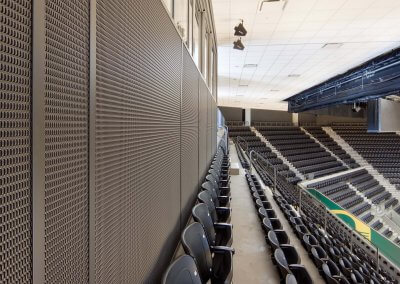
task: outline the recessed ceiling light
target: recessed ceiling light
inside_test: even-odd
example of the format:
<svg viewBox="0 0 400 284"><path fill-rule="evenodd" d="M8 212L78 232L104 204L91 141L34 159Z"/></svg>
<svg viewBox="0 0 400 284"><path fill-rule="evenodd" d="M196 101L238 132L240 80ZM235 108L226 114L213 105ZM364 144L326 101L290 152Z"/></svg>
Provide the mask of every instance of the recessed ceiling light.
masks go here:
<svg viewBox="0 0 400 284"><path fill-rule="evenodd" d="M290 74L287 76L292 78L293 76L293 78L298 77L300 77L300 74Z"/></svg>
<svg viewBox="0 0 400 284"><path fill-rule="evenodd" d="M344 44L342 43L326 43L326 44L322 46L322 48L327 49L332 49L341 47Z"/></svg>
<svg viewBox="0 0 400 284"><path fill-rule="evenodd" d="M244 63L243 68L257 68L258 64L245 64Z"/></svg>
<svg viewBox="0 0 400 284"><path fill-rule="evenodd" d="M248 87L248 84L240 84L237 86L242 87Z"/></svg>
<svg viewBox="0 0 400 284"><path fill-rule="evenodd" d="M242 94L241 95L237 95L237 97L241 97L245 95Z"/></svg>
<svg viewBox="0 0 400 284"><path fill-rule="evenodd" d="M270 92L279 92L280 90L275 89L271 89Z"/></svg>

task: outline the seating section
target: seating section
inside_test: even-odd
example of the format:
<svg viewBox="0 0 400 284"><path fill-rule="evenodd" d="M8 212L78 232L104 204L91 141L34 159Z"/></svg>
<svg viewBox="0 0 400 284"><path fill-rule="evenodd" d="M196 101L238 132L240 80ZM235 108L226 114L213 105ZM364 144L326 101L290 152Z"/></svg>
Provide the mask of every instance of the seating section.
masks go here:
<svg viewBox="0 0 400 284"><path fill-rule="evenodd" d="M349 154L347 154L345 150L343 150L341 146L336 143L322 128L323 127L305 127L306 131L308 132L321 143L326 147L333 153L342 160L345 164L351 168L356 168L360 166L356 163L354 159L351 158Z"/></svg>
<svg viewBox="0 0 400 284"><path fill-rule="evenodd" d="M267 243L273 252L271 256L273 261L276 265L281 278L281 283L285 283L286 279L290 279L291 283L302 283L307 284L313 282L306 268L300 264L301 260L299 255L294 246L290 245L290 240L286 232L282 229L282 225L275 212L272 208L270 202L266 196L256 176L246 172L246 177L249 188L250 194L253 200L256 211L260 219L260 224L265 233L265 238ZM296 213L293 209L292 213L287 213L288 215ZM289 210L286 207L285 210Z"/></svg>
<svg viewBox="0 0 400 284"><path fill-rule="evenodd" d="M400 156L400 136L395 133L368 133L366 127L332 127L335 132L342 138L355 150L369 163L380 173L400 190L400 164L399 160Z"/></svg>
<svg viewBox="0 0 400 284"><path fill-rule="evenodd" d="M370 211L373 205L384 204L385 209L398 204L398 200L382 186L364 169L359 169L359 170L332 178L309 184L308 187L317 189L322 193L358 217L367 224L373 222L374 216ZM384 225L378 220L375 229L380 230ZM361 196L360 198L360 193L370 201L369 203L365 202ZM356 190L353 189L347 184L351 184Z"/></svg>
<svg viewBox="0 0 400 284"><path fill-rule="evenodd" d="M233 275L233 255L235 251L232 247L233 233L232 226L229 222L231 217L230 200L230 180L229 171L230 165L227 146L224 142L225 140L221 139L217 152L204 182L198 195L198 203L193 207L192 214L189 224L183 231L180 245L182 246L185 254L177 256L166 270L162 282L167 284L186 283L231 283Z"/></svg>
<svg viewBox="0 0 400 284"><path fill-rule="evenodd" d="M283 179L279 179L276 190L273 197L289 220L294 232L302 239L302 243L312 259L314 263L327 283L398 283L396 279L392 278L389 273L381 268L377 272L375 260L361 247L355 243L351 246L351 241L340 224L336 222L328 222L324 223L324 212L316 205L302 197L302 201L301 214L298 213L293 205L298 204L299 200L298 190ZM276 222L274 226L271 222L264 222L264 228L269 231L268 235L268 239L272 246L286 246L289 242L287 237ZM286 262L282 265L280 259L278 265L284 268L296 277L294 270L290 268L296 263L296 256L291 252L286 258ZM314 185L321 188L329 186L339 182L332 180L319 184ZM274 254L275 257L283 258L284 251ZM272 173L269 171L265 171L267 178L272 179ZM393 234L389 229L382 232L387 236ZM382 225L380 221L376 221L373 225L378 227ZM365 215L365 218L372 218L370 213ZM307 283L307 280L296 281L299 283ZM355 177L352 174L347 174L349 178ZM400 237L396 241L400 243Z"/></svg>
<svg viewBox="0 0 400 284"><path fill-rule="evenodd" d="M342 162L338 160L312 139L303 131L298 127L258 127L257 130L301 173L315 179L316 178L349 169Z"/></svg>
<svg viewBox="0 0 400 284"><path fill-rule="evenodd" d="M237 127L231 126L229 129L229 134L232 139L235 143L239 158L243 168L249 169L248 163L247 159L245 159L243 150L247 150L247 153L249 153L253 150L260 154L265 159L277 169L277 173L282 176L285 176L289 182L295 184L302 180L292 171L289 168L276 154L272 152L271 148L267 147L265 143L261 141L260 137L256 136L256 133L252 131L250 127L241 126ZM243 139L247 143L244 145ZM238 135L240 138L238 139Z"/></svg>

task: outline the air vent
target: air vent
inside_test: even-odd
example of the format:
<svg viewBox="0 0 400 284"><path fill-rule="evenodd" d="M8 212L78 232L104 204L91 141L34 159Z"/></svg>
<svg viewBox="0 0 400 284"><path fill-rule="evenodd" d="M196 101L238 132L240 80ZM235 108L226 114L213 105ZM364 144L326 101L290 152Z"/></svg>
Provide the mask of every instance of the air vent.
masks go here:
<svg viewBox="0 0 400 284"><path fill-rule="evenodd" d="M257 68L258 64L245 64L244 63L243 68Z"/></svg>
<svg viewBox="0 0 400 284"><path fill-rule="evenodd" d="M237 86L242 87L248 87L248 84L240 84Z"/></svg>
<svg viewBox="0 0 400 284"><path fill-rule="evenodd" d="M293 78L301 77L300 76L300 74L289 74L288 77Z"/></svg>
<svg viewBox="0 0 400 284"><path fill-rule="evenodd" d="M279 92L281 90L275 89L271 89L270 92Z"/></svg>
<svg viewBox="0 0 400 284"><path fill-rule="evenodd" d="M324 49L332 49L339 48L344 44L342 43L327 43L321 47Z"/></svg>

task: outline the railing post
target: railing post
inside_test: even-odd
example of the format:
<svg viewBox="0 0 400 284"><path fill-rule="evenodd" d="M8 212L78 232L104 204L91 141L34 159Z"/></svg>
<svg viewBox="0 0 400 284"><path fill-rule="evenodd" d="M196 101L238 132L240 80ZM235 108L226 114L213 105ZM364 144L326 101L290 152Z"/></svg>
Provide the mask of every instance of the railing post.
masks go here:
<svg viewBox="0 0 400 284"><path fill-rule="evenodd" d="M327 208L325 208L324 213L324 227L325 233L327 230L327 217L328 213Z"/></svg>
<svg viewBox="0 0 400 284"><path fill-rule="evenodd" d="M301 215L302 211L302 190L300 186L298 186L299 190L299 212Z"/></svg>
<svg viewBox="0 0 400 284"><path fill-rule="evenodd" d="M376 271L379 272L379 249L380 248L376 247L376 258L377 256L376 263Z"/></svg>
<svg viewBox="0 0 400 284"><path fill-rule="evenodd" d="M277 172L276 167L274 167L274 195L276 192L276 186Z"/></svg>

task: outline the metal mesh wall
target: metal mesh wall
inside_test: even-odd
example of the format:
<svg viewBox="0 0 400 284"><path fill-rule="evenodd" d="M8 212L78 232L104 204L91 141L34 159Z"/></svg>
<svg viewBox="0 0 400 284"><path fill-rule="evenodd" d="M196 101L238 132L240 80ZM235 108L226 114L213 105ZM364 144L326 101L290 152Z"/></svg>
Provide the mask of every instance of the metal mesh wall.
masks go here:
<svg viewBox="0 0 400 284"><path fill-rule="evenodd" d="M98 0L97 5L97 58L96 131L95 224L95 283L157 283L172 254L179 236L180 196L180 103L181 97L182 43L165 10L161 1L114 1Z"/></svg>
<svg viewBox="0 0 400 284"><path fill-rule="evenodd" d="M208 88L206 93L207 99L207 165L208 167L211 161L212 149L212 142L211 144L212 136L212 98L208 90Z"/></svg>
<svg viewBox="0 0 400 284"><path fill-rule="evenodd" d="M186 220L191 212L191 208L196 197L196 193L198 189L199 177L198 164L199 144L198 140L199 100L199 75L196 67L188 51L184 47L183 60L182 93L181 122L181 213L183 217L183 221L181 225L181 230L186 224Z"/></svg>
<svg viewBox="0 0 400 284"><path fill-rule="evenodd" d="M0 63L1 67L0 78L0 283L31 283L32 276L31 207L31 112L31 36L32 30L31 23L32 13L31 0L0 0Z"/></svg>
<svg viewBox="0 0 400 284"><path fill-rule="evenodd" d="M208 103L207 92L207 88L203 80L199 80L199 177L201 181L205 177L208 160L207 143L207 130L208 126L207 115L207 107Z"/></svg>
<svg viewBox="0 0 400 284"><path fill-rule="evenodd" d="M46 40L45 69L45 198L45 283L86 283L88 279L88 110L89 78L89 0L79 0L65 1L61 0L47 0L46 5L46 23L45 36Z"/></svg>

